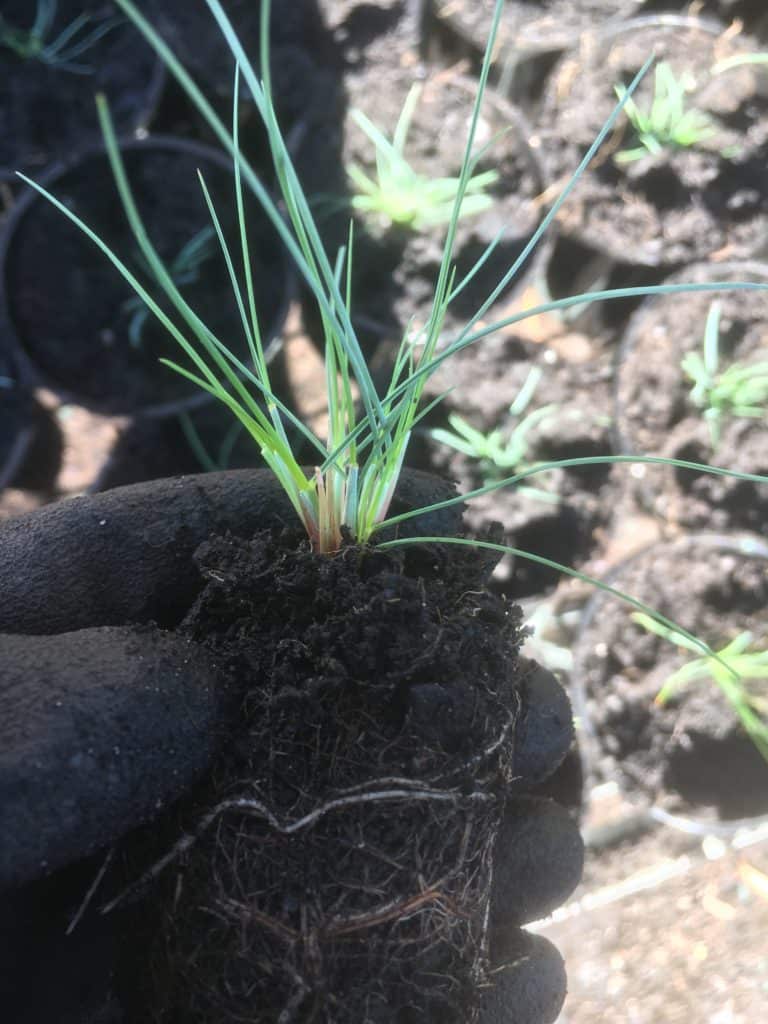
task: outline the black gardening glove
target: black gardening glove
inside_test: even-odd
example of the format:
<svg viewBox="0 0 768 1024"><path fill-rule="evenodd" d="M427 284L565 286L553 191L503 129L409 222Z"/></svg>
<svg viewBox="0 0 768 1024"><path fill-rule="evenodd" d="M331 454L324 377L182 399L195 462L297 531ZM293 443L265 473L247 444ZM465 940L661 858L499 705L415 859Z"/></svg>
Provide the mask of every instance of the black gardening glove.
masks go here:
<svg viewBox="0 0 768 1024"><path fill-rule="evenodd" d="M235 702L205 650L173 633L202 586L191 555L213 533L249 536L258 530L294 523L290 504L266 471L235 471L142 484L64 502L12 520L0 526L0 858L0 1005L9 1024L122 1024L122 1011L110 994L113 947L122 921L120 914L98 915L98 892L88 901L87 892L105 864L109 847L130 830L153 819L204 775L230 722ZM548 913L568 896L580 877L582 850L577 828L568 814L553 803L524 795L557 767L572 741L569 701L550 673L532 667L524 685L522 711L516 724L515 785L496 849L490 935L494 985L484 992L481 1024L538 1024L556 1019L566 989L562 958L546 940L526 934L519 926ZM408 471L399 484L393 514L452 496L452 487ZM402 524L413 534L455 534L461 531L459 506Z"/></svg>

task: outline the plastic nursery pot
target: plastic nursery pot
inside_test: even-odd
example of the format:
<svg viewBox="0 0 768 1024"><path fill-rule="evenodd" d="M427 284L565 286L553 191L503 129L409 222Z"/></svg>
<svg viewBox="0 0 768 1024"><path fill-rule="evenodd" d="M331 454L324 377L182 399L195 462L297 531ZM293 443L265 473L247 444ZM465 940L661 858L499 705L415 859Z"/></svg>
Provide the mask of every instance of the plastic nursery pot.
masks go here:
<svg viewBox="0 0 768 1024"><path fill-rule="evenodd" d="M768 764L749 737L732 707L713 680L699 679L675 688L665 704L654 702L669 676L697 656L635 623L630 606L602 592L596 594L585 611L575 649L571 691L576 715L583 719L585 748L594 774L600 779L616 778L628 795L656 804L662 811L702 818L715 812L721 819L739 819L768 812ZM719 651L745 629L753 632L752 650L765 650L768 600L768 546L756 537L695 534L651 545L620 564L604 580L612 586L652 607ZM766 683L755 680L755 692Z"/></svg>
<svg viewBox="0 0 768 1024"><path fill-rule="evenodd" d="M47 6L35 0L3 0L0 27L0 79L4 85L0 93L0 179L15 179L15 171L33 172L101 139L93 98L99 92L107 94L118 132L127 134L148 122L158 102L165 77L163 66L137 30L121 15L115 3L98 0L58 0L52 5L53 17L44 41L46 47L36 56L23 57L2 35L32 29L37 11ZM85 20L69 41L63 40L63 34L81 18Z"/></svg>
<svg viewBox="0 0 768 1024"><path fill-rule="evenodd" d="M13 336L31 377L71 401L108 414L136 413L162 415L197 406L209 400L206 393L157 361L164 356L184 365L185 355L98 248L46 200L31 190L13 209L0 244L0 316ZM230 247L238 235L231 164L217 151L166 136L122 145L127 174L152 241L186 299L215 334L228 342L244 335L228 276L197 174L201 170ZM182 320L152 284L122 208L105 152L98 148L47 174L41 183L85 220L143 281L178 325ZM292 278L276 234L256 203L246 196L248 230L257 304L265 344L282 328Z"/></svg>
<svg viewBox="0 0 768 1024"><path fill-rule="evenodd" d="M552 177L566 181L617 104L615 87L628 84L653 52L658 64L643 79L632 98L643 114L651 109L659 74L671 71L676 83L690 87L682 99L685 111L697 110L704 126L693 145L659 144L657 153L642 145L627 116L621 114L615 129L563 207L561 230L618 261L647 266L672 266L704 259L715 253L735 259L752 257L763 246L768 223L768 180L763 172L768 137L768 73L760 67L742 67L716 73L711 69L723 58L760 49L760 43L711 21L665 15L642 18L584 36L579 46L562 58L552 75L537 124Z"/></svg>
<svg viewBox="0 0 768 1024"><path fill-rule="evenodd" d="M499 91L509 98L526 106L538 99L550 66L557 53L572 46L582 33L593 29L596 24L605 25L632 17L646 0L507 0L499 24L492 71ZM492 22L495 5L494 0L427 0L429 15L425 22L428 38L450 54L466 55L476 62L482 58Z"/></svg>
<svg viewBox="0 0 768 1024"><path fill-rule="evenodd" d="M0 490L11 485L44 491L51 487L58 469L61 453L61 437L50 416L39 404L21 379L10 358L0 349Z"/></svg>
<svg viewBox="0 0 768 1024"><path fill-rule="evenodd" d="M614 424L617 450L627 454L659 455L760 475L768 475L768 445L766 441L766 415L753 417L722 415L713 433L704 411L690 398L694 383L680 364L693 352L703 357L705 329L714 302L719 307L718 374L722 374L735 363L749 365L768 361L765 325L768 314L768 291L738 291L717 293L695 292L648 297L633 315L617 351ZM641 502L670 524L699 529L749 529L762 534L768 517L768 486L721 476L662 466L638 465L632 469ZM768 265L752 261L717 264L705 263L686 267L668 281L702 283L714 280L768 282Z"/></svg>
<svg viewBox="0 0 768 1024"><path fill-rule="evenodd" d="M346 241L351 206L355 219L352 295L352 311L366 340L399 340L408 324L416 333L429 315L447 224L430 221L426 203L418 203L418 217L396 221L376 209L356 209L355 182L348 175L347 194L335 204L339 208L324 221L330 249ZM529 131L521 113L489 89L483 101L476 139L476 149L490 144L475 168L476 175L493 171L497 177L483 190L489 204L478 211L469 210L459 221L455 249L458 281L463 277L503 227L506 233L494 252L452 305L445 322L446 338L478 308L511 265L541 220L542 171L528 140ZM415 173L429 180L459 176L478 83L452 70L433 73L421 81L411 69L389 64L367 68L348 82L350 112L358 109L390 140L413 86L419 90L404 148L404 156ZM376 147L351 114L347 117L342 158L345 168L355 167L376 181ZM525 269L509 289L509 295L520 288Z"/></svg>

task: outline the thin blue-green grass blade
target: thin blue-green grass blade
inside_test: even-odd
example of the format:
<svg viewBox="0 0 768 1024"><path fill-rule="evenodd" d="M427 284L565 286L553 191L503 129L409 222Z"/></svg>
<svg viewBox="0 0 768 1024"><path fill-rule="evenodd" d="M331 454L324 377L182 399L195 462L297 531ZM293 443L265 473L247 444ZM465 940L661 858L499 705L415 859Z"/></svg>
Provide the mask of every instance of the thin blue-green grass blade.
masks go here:
<svg viewBox="0 0 768 1024"><path fill-rule="evenodd" d="M643 66L626 89L623 96L603 126L558 197L543 218L541 223L510 268L468 322L462 334L466 333L481 319L520 270L546 233L561 208L581 178L616 122L628 101L652 65L654 58L650 57Z"/></svg>
<svg viewBox="0 0 768 1024"><path fill-rule="evenodd" d="M236 65L234 78L233 101L232 136L234 155L234 172L236 205L241 247L241 251L251 329L246 334L254 365L259 367L262 377L269 386L269 375L267 365L265 360L255 297L242 186L242 174L240 161L239 124L238 112L240 72L239 65Z"/></svg>

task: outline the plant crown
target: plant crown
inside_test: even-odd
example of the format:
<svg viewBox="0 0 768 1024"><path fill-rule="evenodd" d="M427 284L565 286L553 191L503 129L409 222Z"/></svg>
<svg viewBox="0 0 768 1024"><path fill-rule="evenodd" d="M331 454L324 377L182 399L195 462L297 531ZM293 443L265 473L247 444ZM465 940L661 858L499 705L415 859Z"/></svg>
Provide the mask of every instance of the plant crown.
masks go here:
<svg viewBox="0 0 768 1024"><path fill-rule="evenodd" d="M92 74L94 69L89 65L81 63L77 60L97 43L105 34L125 21L121 16L107 16L95 17L85 11L78 15L52 40L48 41L58 9L58 0L37 0L35 19L30 29L23 29L12 25L0 14L0 48L9 49L23 60L33 59L52 66L58 70L78 74Z"/></svg>
<svg viewBox="0 0 768 1024"><path fill-rule="evenodd" d="M680 364L683 371L694 384L688 396L695 407L703 411L703 416L708 425L712 450L716 451L720 441L723 421L729 417L742 418L768 418L768 360L749 364L734 361L724 369L720 370L719 339L721 303L715 300L710 306L705 327L702 353L690 352L685 355Z"/></svg>
<svg viewBox="0 0 768 1024"><path fill-rule="evenodd" d="M455 177L432 178L417 172L408 161L404 152L412 119L422 91L420 84L415 84L407 95L391 141L359 110L351 110L351 117L372 143L375 149L376 179L371 178L358 165L351 163L346 166L347 173L358 191L351 200L352 207L363 212L377 214L388 224L394 224L417 230L430 226L447 224L451 219L462 179ZM485 189L496 182L499 176L495 170L488 170L468 178L464 185L464 200L458 217L479 213L491 207L494 200L485 193Z"/></svg>

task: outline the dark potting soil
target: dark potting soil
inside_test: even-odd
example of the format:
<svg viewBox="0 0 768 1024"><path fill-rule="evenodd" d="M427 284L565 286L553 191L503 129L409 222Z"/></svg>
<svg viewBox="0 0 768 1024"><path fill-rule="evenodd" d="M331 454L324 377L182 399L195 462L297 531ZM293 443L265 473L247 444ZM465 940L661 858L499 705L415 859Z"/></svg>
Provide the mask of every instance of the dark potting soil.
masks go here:
<svg viewBox="0 0 768 1024"><path fill-rule="evenodd" d="M593 767L602 778L618 776L624 788L651 796L668 808L701 815L702 807L715 808L722 818L736 818L768 811L768 765L747 735L716 683L701 679L684 686L662 707L653 702L668 676L694 656L635 624L625 603L600 594L589 609L587 623L577 645L574 678L585 699L587 735L595 741ZM609 581L614 587L645 602L718 650L744 630L751 630L755 639L751 651L766 648L766 608L768 604L768 560L693 539L655 545L624 563ZM756 694L762 683L754 681Z"/></svg>
<svg viewBox="0 0 768 1024"><path fill-rule="evenodd" d="M623 451L682 459L754 474L768 475L767 417L723 417L719 440L715 449L703 414L689 398L693 383L679 365L687 352L703 353L703 338L708 314L713 301L721 305L719 340L720 373L736 362L748 365L768 361L768 341L764 330L768 315L768 295L761 290L716 293L693 292L648 299L632 319L617 357L615 422L619 446ZM729 529L737 526L763 534L768 517L768 489L765 485L687 470L647 466L639 486L640 498L668 522L691 528ZM768 282L768 266L744 263L723 265L704 264L688 268L672 280L698 282L720 280Z"/></svg>
<svg viewBox="0 0 768 1024"><path fill-rule="evenodd" d="M181 400L197 404L206 397L188 381L157 362L162 356L191 367L175 340L149 313L136 340L129 333L141 306L133 291L103 254L52 205L33 195L9 224L3 271L6 313L35 372L44 383L80 403L107 412L160 411ZM230 247L238 238L233 178L226 160L213 151L166 139L153 139L124 149L126 171L152 242L168 266L200 231L211 231L211 220L196 173L201 169ZM159 301L159 291L151 282L125 217L106 157L97 152L46 184L59 200L72 209L115 250ZM211 235L195 280L181 286L182 293L205 323L244 359L247 348L226 268L216 238ZM280 326L287 290L285 263L275 233L255 204L247 201L247 219L257 308L265 343ZM184 323L164 298L160 303L177 325Z"/></svg>
<svg viewBox="0 0 768 1024"><path fill-rule="evenodd" d="M661 153L618 166L614 159L617 153L640 145L627 118L623 116L564 206L560 222L564 230L619 260L645 265L676 265L716 254L733 259L750 257L762 246L768 224L768 181L764 173L768 143L764 70L744 67L714 75L709 71L717 59L760 49L760 44L746 36L720 33L709 24L677 19L655 22L638 19L619 31L585 36L580 47L565 56L551 78L537 123L552 177L566 182L616 105L615 85L628 85L651 53L671 66L675 76L690 75L693 88L687 98L688 109L701 110L712 121L714 135L689 148L667 146ZM649 72L633 96L640 110L649 110L656 74Z"/></svg>
<svg viewBox="0 0 768 1024"><path fill-rule="evenodd" d="M0 44L0 69L3 85L0 107L0 178L13 176L17 170L31 172L101 139L94 101L95 94L105 92L118 133L128 133L146 121L158 100L164 75L154 52L127 20L123 20L73 61L87 70L80 73L33 59L22 59L7 46ZM87 13L91 19L69 45L87 37L94 27L119 16L117 5L106 0L58 0L48 40L52 44L80 14ZM9 26L31 29L38 5L27 0L3 0L2 17Z"/></svg>
<svg viewBox="0 0 768 1024"><path fill-rule="evenodd" d="M276 1021L282 1012L309 1022L404 1024L471 1021L486 960L485 910L489 899L491 847L501 819L504 785L514 773L510 732L516 721L522 675L517 662L520 633L519 610L482 590L491 566L478 564L476 555L449 556L437 548L405 557L348 547L333 557L312 555L294 535L259 534L251 541L215 540L200 548L197 558L208 583L185 623L188 633L211 645L243 689L241 719L205 790L189 801L161 842L171 844L184 828L196 837L152 882L145 924L157 937L145 947L132 941L124 984L135 1022Z"/></svg>
<svg viewBox="0 0 768 1024"><path fill-rule="evenodd" d="M459 452L429 435L434 427L454 432L447 417L454 413L485 434L498 429L506 442L521 419L541 407L551 406L551 413L528 431L525 464L566 458L604 456L611 453L610 424L611 373L609 363L596 355L583 363L569 362L548 346L523 341L510 331L500 331L456 354L439 369L428 385L431 398L451 389L443 402L424 420L412 452L423 459L423 468L457 481L462 494L519 472L522 467L503 469ZM607 465L554 470L535 475L515 487L506 487L471 500L464 517L472 532L485 533L495 521L503 525L504 542L572 567L584 563L596 544L596 532L607 523L615 503L608 494L619 483L618 474ZM559 571L516 557L513 568L504 560L493 583L509 596L519 598L548 589L559 580ZM531 402L519 417L511 416L509 408L534 366L543 372ZM528 487L545 493L532 493Z"/></svg>
<svg viewBox="0 0 768 1024"><path fill-rule="evenodd" d="M528 130L520 112L492 93L487 92L476 133L476 151L492 143L475 168L475 174L494 169L500 177L485 190L493 204L485 211L468 214L459 221L455 249L458 281L462 278L503 228L504 236L492 255L453 303L445 324L448 333L475 312L514 261L541 219L541 207L537 199L543 188L542 172L528 144ZM398 340L410 322L413 332L424 326L430 310L447 226L419 224L412 228L391 223L376 212L355 213L354 269L352 285L352 309L363 335ZM409 164L419 174L431 179L459 176L476 92L476 83L453 70L436 72L424 79L410 66L374 63L347 77L350 110L360 109L387 138L391 139L411 87L418 82L421 90L404 149ZM368 137L349 116L346 122L342 159L345 168L354 164L376 181L375 149ZM347 241L349 208L345 207L326 219L324 230L332 250ZM350 179L347 185L351 197L356 189Z"/></svg>

